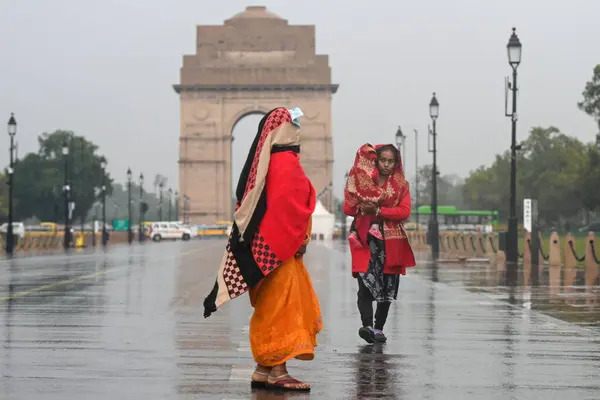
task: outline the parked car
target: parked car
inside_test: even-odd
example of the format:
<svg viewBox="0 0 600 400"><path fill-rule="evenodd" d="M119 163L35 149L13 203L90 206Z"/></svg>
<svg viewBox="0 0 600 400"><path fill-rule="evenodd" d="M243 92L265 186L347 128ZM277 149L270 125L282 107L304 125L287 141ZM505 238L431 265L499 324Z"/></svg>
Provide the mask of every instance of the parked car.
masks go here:
<svg viewBox="0 0 600 400"><path fill-rule="evenodd" d="M12 223L13 231L13 235L17 236L21 239L24 238L25 234L25 227L23 223L21 222L14 222ZM8 230L8 223L5 223L0 226L0 233L6 234Z"/></svg>
<svg viewBox="0 0 600 400"><path fill-rule="evenodd" d="M149 235L148 235L150 239L157 242L163 240L176 240L180 239L186 241L191 239L192 235L190 228L171 222L153 222L150 227Z"/></svg>

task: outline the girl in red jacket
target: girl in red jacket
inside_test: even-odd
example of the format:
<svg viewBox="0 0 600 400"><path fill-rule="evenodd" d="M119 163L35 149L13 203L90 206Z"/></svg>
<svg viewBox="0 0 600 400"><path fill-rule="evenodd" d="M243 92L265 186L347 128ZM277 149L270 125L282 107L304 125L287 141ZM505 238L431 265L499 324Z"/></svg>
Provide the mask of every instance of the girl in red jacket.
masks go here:
<svg viewBox="0 0 600 400"><path fill-rule="evenodd" d="M415 266L415 259L403 227L403 222L409 219L411 208L409 185L405 178L398 149L393 145L376 145L365 144L359 148L345 188L344 214L354 217L349 238L352 258L352 272L358 283L358 306L363 326L359 330L359 336L369 343L387 341L383 330L392 300L397 298L399 283L399 275L405 275L407 267ZM373 301L378 302L373 325Z"/></svg>

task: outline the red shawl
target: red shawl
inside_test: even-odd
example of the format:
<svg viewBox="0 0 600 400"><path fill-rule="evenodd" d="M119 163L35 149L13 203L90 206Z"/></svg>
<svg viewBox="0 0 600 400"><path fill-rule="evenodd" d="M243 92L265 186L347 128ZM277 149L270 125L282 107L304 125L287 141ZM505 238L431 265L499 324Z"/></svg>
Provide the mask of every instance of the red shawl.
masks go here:
<svg viewBox="0 0 600 400"><path fill-rule="evenodd" d="M237 204L231 234L218 270L215 285L204 301L204 316L208 317L226 302L240 296L259 283L263 278L285 262L293 257L305 240L308 227L316 202L316 193L299 161L299 135L291 119L289 111L284 108L277 108L268 113L260 122L257 133L242 171L236 192Z"/></svg>
<svg viewBox="0 0 600 400"><path fill-rule="evenodd" d="M377 150L387 145L381 145L373 146L369 144L365 144L358 149L354 164L349 174L345 190L345 200L352 208L367 200L377 203L380 207L391 208L399 206L403 198L410 195L408 182L405 178L399 151L396 149L396 157L398 161L393 172L388 178L382 187L378 186L379 171L377 167ZM405 268L416 265L413 252L405 232L402 221L381 219L381 217L359 213L355 218L355 227L361 243L366 244L369 227L374 222L383 220L383 233L385 244L386 258L385 267L386 273L393 271L405 275Z"/></svg>

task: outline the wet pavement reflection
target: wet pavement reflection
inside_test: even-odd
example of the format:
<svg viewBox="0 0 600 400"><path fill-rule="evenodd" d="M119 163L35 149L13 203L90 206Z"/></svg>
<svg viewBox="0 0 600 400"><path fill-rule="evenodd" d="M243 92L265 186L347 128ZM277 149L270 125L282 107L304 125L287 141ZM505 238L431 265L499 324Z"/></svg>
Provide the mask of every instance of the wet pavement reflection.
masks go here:
<svg viewBox="0 0 600 400"><path fill-rule="evenodd" d="M543 275L539 286L506 285L505 270L487 265L439 265L423 262L402 280L399 297L392 307L385 330L390 342L383 345L365 345L357 335L360 320L356 305L356 283L349 273L349 253L336 245L312 244L305 259L321 302L325 327L319 338L316 359L311 362L290 361L290 372L314 385L311 394L281 393L250 389L249 379L253 366L248 340L251 306L243 299L234 300L209 319L202 318L202 300L214 282L215 269L222 255L223 241L199 241L116 248L104 253L42 257L0 261L0 399L320 399L462 399L597 398L600 391L600 343L596 329L597 287L579 288L576 284L585 280L581 276L566 287L548 284L557 271Z"/></svg>

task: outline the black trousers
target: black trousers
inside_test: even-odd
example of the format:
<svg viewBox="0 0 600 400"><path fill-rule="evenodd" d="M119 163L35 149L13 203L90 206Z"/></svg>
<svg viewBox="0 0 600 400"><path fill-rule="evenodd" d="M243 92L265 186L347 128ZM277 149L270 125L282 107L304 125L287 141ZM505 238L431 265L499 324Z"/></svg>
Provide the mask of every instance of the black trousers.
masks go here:
<svg viewBox="0 0 600 400"><path fill-rule="evenodd" d="M373 326L373 303L374 299L369 289L365 286L360 277L357 277L359 287L357 295L358 298L357 303L360 314L363 327L374 327L374 329L383 330L390 308L391 302L385 302L377 303L377 306L375 314L375 323Z"/></svg>

